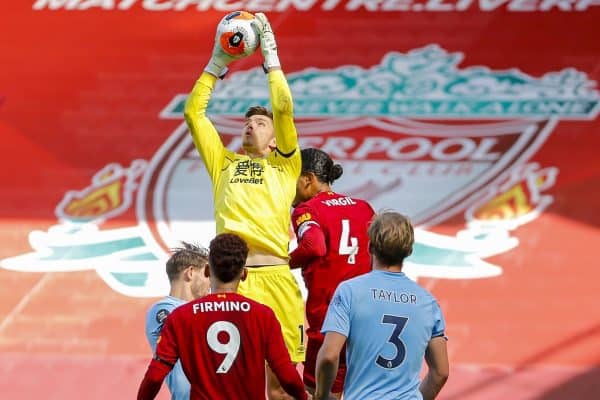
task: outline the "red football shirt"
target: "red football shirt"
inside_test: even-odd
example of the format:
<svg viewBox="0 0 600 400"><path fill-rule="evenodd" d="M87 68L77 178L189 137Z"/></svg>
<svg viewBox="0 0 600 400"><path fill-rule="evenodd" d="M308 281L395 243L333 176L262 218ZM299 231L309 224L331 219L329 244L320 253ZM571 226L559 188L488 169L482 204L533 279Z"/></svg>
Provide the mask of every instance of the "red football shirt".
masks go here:
<svg viewBox="0 0 600 400"><path fill-rule="evenodd" d="M158 339L155 357L141 385L139 398L151 398L151 391L147 388L156 382L157 371L165 364L173 364L180 358L183 369L191 384L191 399L265 399L265 362L266 360L288 393L299 399L304 399L306 395L299 375L291 361L283 339L280 325L271 308L236 293L222 294L211 294L178 307L168 317Z"/></svg>
<svg viewBox="0 0 600 400"><path fill-rule="evenodd" d="M331 192L321 192L309 200L298 205L294 210L292 216L293 226L300 246L303 236L312 228L320 229L323 233L326 246L326 253L324 257L315 257L306 265L302 265L302 273L308 292L306 307L306 313L309 326L306 334L310 337L320 337L320 330L330 301L339 283L346 280L370 271L370 258L368 252L368 243L367 228L374 215L373 209L366 201Z"/></svg>

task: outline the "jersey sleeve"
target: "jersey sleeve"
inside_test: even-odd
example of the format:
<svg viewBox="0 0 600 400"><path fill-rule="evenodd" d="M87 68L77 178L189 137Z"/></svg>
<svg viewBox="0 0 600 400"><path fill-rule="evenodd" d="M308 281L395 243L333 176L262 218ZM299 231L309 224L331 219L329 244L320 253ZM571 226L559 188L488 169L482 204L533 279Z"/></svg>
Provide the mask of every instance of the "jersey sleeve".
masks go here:
<svg viewBox="0 0 600 400"><path fill-rule="evenodd" d="M315 212L307 206L301 204L295 208L292 214L292 225L298 241L298 246L290 255L290 266L293 268L301 267L307 265L316 258L325 256L327 252L327 247L324 233L320 225L317 220L317 216Z"/></svg>
<svg viewBox="0 0 600 400"><path fill-rule="evenodd" d="M445 337L445 321L440 307L437 301L434 299L432 312L433 316L432 338L437 337L441 337L439 336Z"/></svg>
<svg viewBox="0 0 600 400"><path fill-rule="evenodd" d="M137 399L140 400L154 399L158 393L164 379L173 368L178 358L173 336L171 318L167 318L165 324L157 341L157 346L155 354L140 385L138 392Z"/></svg>
<svg viewBox="0 0 600 400"><path fill-rule="evenodd" d="M288 168L292 174L296 177L300 174L301 166L301 157L298 142L297 133L293 118L293 102L290 90L285 76L281 70L275 70L268 73L270 93L271 105L273 113L273 121L277 147L275 151L271 153L273 162Z"/></svg>
<svg viewBox="0 0 600 400"><path fill-rule="evenodd" d="M224 146L217 131L206 115L206 111L210 97L216 81L216 77L208 73L204 72L196 82L192 91L189 95L185 106L184 113L185 119L191 134L195 146L204 162L209 175L214 183L221 170L221 166L228 151Z"/></svg>
<svg viewBox="0 0 600 400"><path fill-rule="evenodd" d="M175 335L174 320L173 316L178 315L175 311L165 322L157 342L155 354L155 359L167 365L173 367L179 358L179 351L176 340Z"/></svg>
<svg viewBox="0 0 600 400"><path fill-rule="evenodd" d="M169 372L171 368L155 359L153 359L150 364L147 370L138 390L137 399L140 400L150 400L154 399L160 390L160 388L165 377Z"/></svg>
<svg viewBox="0 0 600 400"><path fill-rule="evenodd" d="M265 333L264 338L266 349L266 359L270 367L278 379L285 391L296 399L306 399L306 393L304 389L304 385L294 365L291 360L287 349L284 342L281 326L277 320L273 311L266 306L264 315L265 321Z"/></svg>
<svg viewBox="0 0 600 400"><path fill-rule="evenodd" d="M153 306L148 312L146 320L146 335L153 353L156 348L156 344L158 337L159 337L165 321L167 317L172 311L174 309L174 305L165 303L158 303Z"/></svg>
<svg viewBox="0 0 600 400"><path fill-rule="evenodd" d="M328 309L321 331L324 334L330 331L339 333L347 337L349 336L350 330L350 318L351 300L352 300L350 287L347 284L343 283L338 286L330 303Z"/></svg>

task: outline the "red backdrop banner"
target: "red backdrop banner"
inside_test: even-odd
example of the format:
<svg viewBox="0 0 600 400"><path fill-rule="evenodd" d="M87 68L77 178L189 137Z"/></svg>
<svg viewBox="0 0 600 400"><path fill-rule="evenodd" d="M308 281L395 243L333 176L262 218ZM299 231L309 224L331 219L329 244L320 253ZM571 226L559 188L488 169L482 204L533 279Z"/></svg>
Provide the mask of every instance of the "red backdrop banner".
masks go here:
<svg viewBox="0 0 600 400"><path fill-rule="evenodd" d="M276 34L279 55L291 87L301 145L321 147L346 169L334 189L369 199L377 209L392 208L408 214L417 225L415 253L407 262L405 271L437 296L447 319L452 374L441 399L567 399L600 397L600 309L596 295L600 276L594 250L600 247L600 125L598 121L600 68L600 3L590 0L242 0L236 3L217 0L30 0L0 5L3 45L0 49L0 175L3 187L0 205L0 351L3 355L0 392L11 398L133 398L150 356L143 325L146 308L166 292L165 249L184 239L207 244L214 232L210 182L193 147L181 114L185 98L210 56L217 22L230 10L266 11ZM218 83L209 112L229 148L239 149L240 117L250 104L268 104L267 84L257 54L234 63L226 79Z"/></svg>

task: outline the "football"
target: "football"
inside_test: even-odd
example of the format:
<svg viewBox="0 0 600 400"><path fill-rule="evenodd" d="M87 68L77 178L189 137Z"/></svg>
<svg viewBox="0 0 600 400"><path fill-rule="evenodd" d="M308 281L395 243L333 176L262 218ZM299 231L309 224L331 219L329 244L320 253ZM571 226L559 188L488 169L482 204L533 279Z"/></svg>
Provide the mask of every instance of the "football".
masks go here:
<svg viewBox="0 0 600 400"><path fill-rule="evenodd" d="M217 29L217 39L224 52L232 56L239 58L245 57L251 55L258 48L260 41L259 36L251 24L255 17L251 13L244 11L237 11L227 14L219 23Z"/></svg>

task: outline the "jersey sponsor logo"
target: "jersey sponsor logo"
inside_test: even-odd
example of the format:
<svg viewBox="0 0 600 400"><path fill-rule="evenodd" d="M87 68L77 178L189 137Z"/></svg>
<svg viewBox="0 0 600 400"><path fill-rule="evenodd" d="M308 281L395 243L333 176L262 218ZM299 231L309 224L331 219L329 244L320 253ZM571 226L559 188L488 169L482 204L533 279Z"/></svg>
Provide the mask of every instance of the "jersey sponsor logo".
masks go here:
<svg viewBox="0 0 600 400"><path fill-rule="evenodd" d="M373 67L343 66L329 70L312 68L287 75L295 102L295 114L302 147L320 147L344 167L345 175L334 185L337 192L368 200L377 209L393 208L408 214L416 225L414 252L405 264L405 272L414 278L420 276L460 279L491 277L501 274L503 266L490 263L486 259L519 246L513 231L537 218L554 201L551 192L559 172L556 167L532 162L531 157L541 148L559 120L588 120L596 117L600 108L600 95L586 75L571 68L534 78L516 69L496 72L485 67L458 68L463 56L432 45L403 54L391 52ZM185 240L207 245L214 235L212 185L183 121L150 160L134 160L128 165L111 163L94 175L87 187L66 193L55 209L57 223L46 231L33 231L28 238L33 251L0 261L3 268L24 271L73 271L93 268L112 289L129 296L159 296L168 293L168 282L163 270L168 250ZM208 111L229 150L241 150L242 115L249 105L269 105L269 94L259 67L231 75L216 88ZM181 119L186 95L176 95L160 113L160 118ZM461 217L465 224L453 235L434 232L437 225L449 219ZM239 179L260 179L259 170L250 163L236 166ZM247 87L242 96L235 89L240 85Z"/></svg>
<svg viewBox="0 0 600 400"><path fill-rule="evenodd" d="M312 219L312 217L310 213L304 213L298 217L295 222L296 222L296 225L299 226L303 223Z"/></svg>
<svg viewBox="0 0 600 400"><path fill-rule="evenodd" d="M232 183L257 184L263 184L264 180L262 177L264 172L264 168L261 163L250 160L245 160L235 163L235 170L232 177L229 182Z"/></svg>
<svg viewBox="0 0 600 400"><path fill-rule="evenodd" d="M261 178L237 178L233 177L235 178L231 178L229 182L232 183L255 184L263 184L263 179Z"/></svg>

